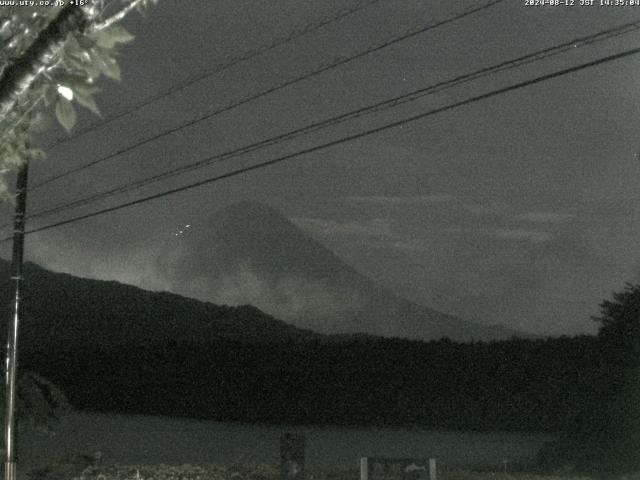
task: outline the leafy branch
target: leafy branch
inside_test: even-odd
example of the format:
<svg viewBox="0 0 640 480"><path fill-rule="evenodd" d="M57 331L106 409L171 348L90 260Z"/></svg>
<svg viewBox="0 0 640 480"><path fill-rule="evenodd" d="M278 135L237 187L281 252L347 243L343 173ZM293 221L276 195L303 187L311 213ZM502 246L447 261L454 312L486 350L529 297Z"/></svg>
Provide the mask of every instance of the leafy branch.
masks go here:
<svg viewBox="0 0 640 480"><path fill-rule="evenodd" d="M100 76L120 81L121 73L116 57L118 45L132 41L134 37L118 24L133 9L142 9L155 0L124 0L118 3L117 12L105 16L106 6L102 3L83 6L68 5L64 7L9 7L0 14L0 197L7 189L2 179L2 172L10 170L41 153L29 147L31 127L37 118L36 112L43 106L52 107L58 122L69 132L76 123L75 103L99 115L99 108L93 96L99 91L95 85Z"/></svg>

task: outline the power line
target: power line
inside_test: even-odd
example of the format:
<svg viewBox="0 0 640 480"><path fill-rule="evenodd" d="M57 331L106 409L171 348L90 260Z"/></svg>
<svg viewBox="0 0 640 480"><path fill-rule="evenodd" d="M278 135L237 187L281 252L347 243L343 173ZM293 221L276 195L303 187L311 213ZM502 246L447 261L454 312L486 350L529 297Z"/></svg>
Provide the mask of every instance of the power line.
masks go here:
<svg viewBox="0 0 640 480"><path fill-rule="evenodd" d="M120 186L36 212L27 218L31 219L49 216L53 214L129 191L209 165L252 152L265 147L278 144L301 135L306 134L402 104L420 99L425 96L451 88L480 78L528 64L565 52L579 45L588 45L640 29L640 21L628 23L593 34L578 38L513 59L444 81L389 99L315 123L245 146L228 151L142 179L130 182Z"/></svg>
<svg viewBox="0 0 640 480"><path fill-rule="evenodd" d="M635 48L575 66L544 75L506 87L498 89L403 119L381 126L289 154L202 180L117 205L67 219L30 230L24 233L30 234L47 230L147 202L159 198L167 196L252 171L260 169L295 158L375 134L437 114L499 95L592 67L634 55L640 53L640 48ZM5 237L2 242L9 240L13 237Z"/></svg>
<svg viewBox="0 0 640 480"><path fill-rule="evenodd" d="M30 192L45 185L103 162L163 137L181 130L225 112L229 111L252 101L328 71L398 43L441 26L454 22L472 14L489 8L507 0L492 0L481 6L468 9L460 13L435 23L412 30L399 36L394 37L377 46L371 47L354 55L338 59L317 69L274 86L255 94L251 95L206 114L147 138L100 158L52 177L31 187Z"/></svg>
<svg viewBox="0 0 640 480"><path fill-rule="evenodd" d="M267 52L313 32L358 12L382 0L367 0L357 4L352 7L344 8L332 15L323 18L317 22L308 24L301 29L295 30L284 36L276 39L270 43L231 58L227 61L181 82L150 97L135 105L109 117L72 135L54 142L46 147L48 151L58 146L83 136L125 116L180 91L194 84L223 72L235 66L259 56Z"/></svg>

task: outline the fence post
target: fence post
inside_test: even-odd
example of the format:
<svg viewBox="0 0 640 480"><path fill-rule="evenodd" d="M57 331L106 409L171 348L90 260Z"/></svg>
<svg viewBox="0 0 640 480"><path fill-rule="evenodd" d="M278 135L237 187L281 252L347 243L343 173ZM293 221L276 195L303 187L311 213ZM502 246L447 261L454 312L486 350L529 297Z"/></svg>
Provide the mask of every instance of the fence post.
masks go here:
<svg viewBox="0 0 640 480"><path fill-rule="evenodd" d="M360 462L360 480L368 480L368 457L361 457Z"/></svg>

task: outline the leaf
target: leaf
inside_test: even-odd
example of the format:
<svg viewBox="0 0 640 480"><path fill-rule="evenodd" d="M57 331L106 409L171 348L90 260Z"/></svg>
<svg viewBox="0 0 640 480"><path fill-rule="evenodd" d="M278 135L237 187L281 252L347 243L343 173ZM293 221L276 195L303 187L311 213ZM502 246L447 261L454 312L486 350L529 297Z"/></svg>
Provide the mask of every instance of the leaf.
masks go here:
<svg viewBox="0 0 640 480"><path fill-rule="evenodd" d="M115 80L120 81L121 79L121 75L120 68L116 60L112 58L107 58L103 63L99 64L101 70L106 76Z"/></svg>
<svg viewBox="0 0 640 480"><path fill-rule="evenodd" d="M65 98L60 96L57 101L55 109L55 113L57 118L60 123L65 129L68 133L72 129L75 124L76 120L76 113L74 108L71 102Z"/></svg>
<svg viewBox="0 0 640 480"><path fill-rule="evenodd" d="M92 95L98 90L84 86L78 86L74 88L75 98L78 103L91 111L95 114L99 116L100 114L99 108Z"/></svg>
<svg viewBox="0 0 640 480"><path fill-rule="evenodd" d="M73 55L67 56L66 62L70 68L71 67L77 71L86 73L87 77L96 78L100 75L100 70L93 60L89 53L86 53L87 58L82 58L78 56Z"/></svg>
<svg viewBox="0 0 640 480"><path fill-rule="evenodd" d="M111 27L109 34L116 39L117 43L126 43L131 42L134 38L134 36L124 28L118 25L115 25Z"/></svg>
<svg viewBox="0 0 640 480"><path fill-rule="evenodd" d="M73 72L65 71L57 76L57 82L60 84L66 85L70 87L75 91L78 88L90 88L91 82L88 75L86 71L78 72L77 71Z"/></svg>
<svg viewBox="0 0 640 480"><path fill-rule="evenodd" d="M120 81L121 77L120 69L115 59L110 56L108 51L98 48L93 48L91 51L91 57L94 63L104 75L115 80Z"/></svg>
<svg viewBox="0 0 640 480"><path fill-rule="evenodd" d="M106 29L98 31L96 38L97 43L101 48L112 49L117 44L131 42L135 37L125 29L117 24Z"/></svg>

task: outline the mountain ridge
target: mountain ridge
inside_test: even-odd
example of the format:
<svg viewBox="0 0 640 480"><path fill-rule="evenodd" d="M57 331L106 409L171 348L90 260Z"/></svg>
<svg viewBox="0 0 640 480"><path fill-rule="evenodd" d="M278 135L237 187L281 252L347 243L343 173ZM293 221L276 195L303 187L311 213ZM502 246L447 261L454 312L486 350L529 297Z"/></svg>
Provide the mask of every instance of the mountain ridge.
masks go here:
<svg viewBox="0 0 640 480"><path fill-rule="evenodd" d="M20 333L22 349L38 348L38 344L79 345L101 349L109 349L128 344L164 344L168 342L201 344L226 338L254 342L298 341L320 337L316 333L294 327L263 312L250 304L234 307L217 305L166 292L152 292L133 286L114 281L88 279L50 271L27 261L24 268L25 281L22 292L22 315ZM4 279L0 292L8 299L9 262L0 259L0 278ZM0 314L8 318L8 302L1 302Z"/></svg>

